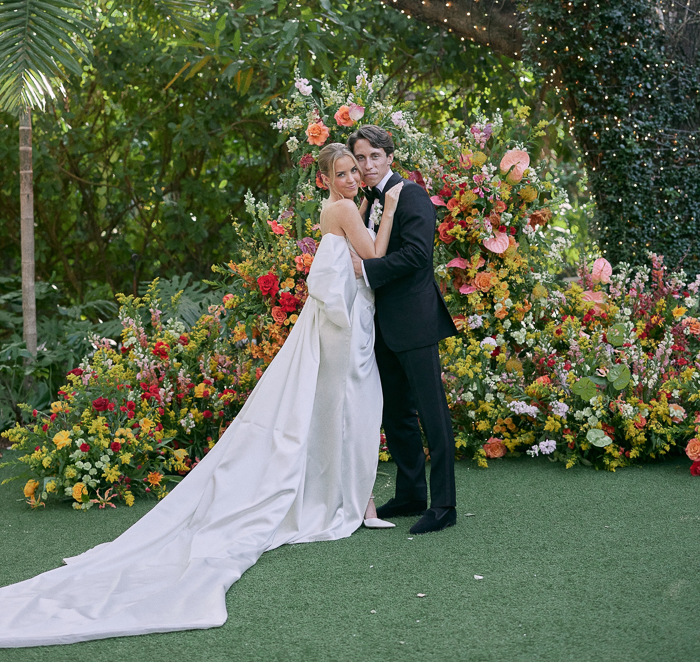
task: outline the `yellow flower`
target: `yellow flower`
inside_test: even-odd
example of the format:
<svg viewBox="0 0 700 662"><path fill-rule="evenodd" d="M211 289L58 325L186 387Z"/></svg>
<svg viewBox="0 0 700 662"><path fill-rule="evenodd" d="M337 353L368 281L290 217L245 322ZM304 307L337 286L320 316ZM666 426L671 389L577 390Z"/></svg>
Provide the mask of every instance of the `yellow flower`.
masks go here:
<svg viewBox="0 0 700 662"><path fill-rule="evenodd" d="M57 487L56 482L52 480L46 486L46 490L48 493L52 493L56 491Z"/></svg>
<svg viewBox="0 0 700 662"><path fill-rule="evenodd" d="M687 311L687 308L682 306L676 306L672 311L674 318L678 318L683 316Z"/></svg>
<svg viewBox="0 0 700 662"><path fill-rule="evenodd" d="M73 486L72 493L73 498L78 502L83 502L83 497L87 495L87 488L82 482L78 482Z"/></svg>
<svg viewBox="0 0 700 662"><path fill-rule="evenodd" d="M195 387L194 392L195 397L201 398L205 397L206 394L208 394L207 385L203 383L202 383L200 384L199 384Z"/></svg>
<svg viewBox="0 0 700 662"><path fill-rule="evenodd" d="M298 315L296 314L292 314L289 318L290 323L295 324L298 319Z"/></svg>
<svg viewBox="0 0 700 662"><path fill-rule="evenodd" d="M178 462L183 462L187 456L188 455L186 450L184 449L178 449L172 452Z"/></svg>
<svg viewBox="0 0 700 662"><path fill-rule="evenodd" d="M65 470L65 474L64 474L66 479L70 479L74 478L77 474L77 470L74 467L70 466Z"/></svg>
<svg viewBox="0 0 700 662"><path fill-rule="evenodd" d="M103 476L108 482L112 483L116 481L119 477L121 473L117 466L109 466L104 470Z"/></svg>
<svg viewBox="0 0 700 662"><path fill-rule="evenodd" d="M126 504L129 507L133 506L135 500L133 494L129 491L127 491L124 496Z"/></svg>
<svg viewBox="0 0 700 662"><path fill-rule="evenodd" d="M147 481L150 485L154 486L159 485L163 477L162 473L156 472L150 472L147 477Z"/></svg>
<svg viewBox="0 0 700 662"><path fill-rule="evenodd" d="M132 453L122 452L119 456L119 461L120 459L121 464L129 464L132 458Z"/></svg>
<svg viewBox="0 0 700 662"><path fill-rule="evenodd" d="M70 431L66 430L62 430L54 436L53 441L57 448L61 449L71 444Z"/></svg>
<svg viewBox="0 0 700 662"><path fill-rule="evenodd" d="M31 479L25 484L23 491L26 498L31 498L34 494L39 485L39 481Z"/></svg>
<svg viewBox="0 0 700 662"><path fill-rule="evenodd" d="M144 418L140 420L140 426L142 430L146 433L148 433L155 425L155 423L151 420L147 418Z"/></svg>
<svg viewBox="0 0 700 662"><path fill-rule="evenodd" d="M518 194L524 202L529 203L534 201L538 196L536 189L533 187L528 185L519 191Z"/></svg>
<svg viewBox="0 0 700 662"><path fill-rule="evenodd" d="M63 409L63 405L60 401L56 401L52 403L51 404L51 409L52 413L60 413Z"/></svg>
<svg viewBox="0 0 700 662"><path fill-rule="evenodd" d="M293 278L288 278L280 284L283 289L292 289L295 287L295 283Z"/></svg>
<svg viewBox="0 0 700 662"><path fill-rule="evenodd" d="M533 289L532 294L534 298L543 298L547 297L547 291L545 287L541 284L537 283Z"/></svg>
<svg viewBox="0 0 700 662"><path fill-rule="evenodd" d="M478 151L473 154L471 161L473 165L478 168L481 168L486 161L487 157L483 152Z"/></svg>

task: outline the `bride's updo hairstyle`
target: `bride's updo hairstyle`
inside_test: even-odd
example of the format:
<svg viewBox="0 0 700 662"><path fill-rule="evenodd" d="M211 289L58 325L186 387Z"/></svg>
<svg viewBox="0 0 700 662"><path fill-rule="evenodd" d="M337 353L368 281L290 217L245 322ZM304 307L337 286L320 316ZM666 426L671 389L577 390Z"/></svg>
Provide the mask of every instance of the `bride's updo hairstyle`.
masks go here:
<svg viewBox="0 0 700 662"><path fill-rule="evenodd" d="M353 153L343 143L330 143L322 148L319 153L318 160L318 168L321 174L327 177L332 188L335 175L335 164L337 160L348 155L359 169L359 165Z"/></svg>

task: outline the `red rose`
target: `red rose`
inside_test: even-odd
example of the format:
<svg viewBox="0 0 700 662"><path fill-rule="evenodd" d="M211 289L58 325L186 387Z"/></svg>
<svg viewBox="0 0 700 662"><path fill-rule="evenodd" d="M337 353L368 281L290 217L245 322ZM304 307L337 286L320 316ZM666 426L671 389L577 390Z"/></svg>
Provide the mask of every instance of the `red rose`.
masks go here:
<svg viewBox="0 0 700 662"><path fill-rule="evenodd" d="M113 411L115 408L115 404L110 402L107 407L107 408L109 411Z"/></svg>
<svg viewBox="0 0 700 662"><path fill-rule="evenodd" d="M106 411L110 403L108 399L101 396L92 402L93 408L97 411Z"/></svg>
<svg viewBox="0 0 700 662"><path fill-rule="evenodd" d="M43 426L42 424L42 429L45 433L48 429L48 424L44 424Z"/></svg>
<svg viewBox="0 0 700 662"><path fill-rule="evenodd" d="M294 312L297 308L298 303L298 299L288 292L283 292L279 298L279 302L281 309L285 312L289 313Z"/></svg>
<svg viewBox="0 0 700 662"><path fill-rule="evenodd" d="M121 449L121 443L116 441L112 442L112 443L110 447L113 452L119 452Z"/></svg>
<svg viewBox="0 0 700 662"><path fill-rule="evenodd" d="M449 221L445 221L438 226L438 231L441 242L442 240L445 244L449 244L455 241L455 237L447 234L448 230L452 229L455 224Z"/></svg>
<svg viewBox="0 0 700 662"><path fill-rule="evenodd" d="M75 368L67 373L68 375L72 374L77 376L81 376L82 375L84 371L80 368Z"/></svg>
<svg viewBox="0 0 700 662"><path fill-rule="evenodd" d="M37 417L38 413L38 412L35 408L32 413L33 417Z"/></svg>
<svg viewBox="0 0 700 662"><path fill-rule="evenodd" d="M168 359L170 346L166 342L158 341L155 346L152 352L154 356L156 356L164 360Z"/></svg>
<svg viewBox="0 0 700 662"><path fill-rule="evenodd" d="M184 346L188 344L189 342L189 338L185 335L180 335L178 340L177 342L182 345Z"/></svg>
<svg viewBox="0 0 700 662"><path fill-rule="evenodd" d="M258 285L261 292L264 296L269 296L273 299L279 290L279 279L271 272L263 276L262 276L257 279Z"/></svg>
<svg viewBox="0 0 700 662"><path fill-rule="evenodd" d="M206 418L211 418L213 414L212 413L210 410L204 410L202 413L203 417Z"/></svg>
<svg viewBox="0 0 700 662"><path fill-rule="evenodd" d="M83 452L87 453L90 449L91 448L87 443L83 443L82 445L81 443L80 450Z"/></svg>
<svg viewBox="0 0 700 662"><path fill-rule="evenodd" d="M691 464L690 471L691 475L696 476L700 476L700 461L696 461Z"/></svg>
<svg viewBox="0 0 700 662"><path fill-rule="evenodd" d="M131 401L127 401L126 406L127 409L130 410L135 410L135 402Z"/></svg>
<svg viewBox="0 0 700 662"><path fill-rule="evenodd" d="M57 416L58 415L54 413L50 415L50 420L53 422L56 418Z"/></svg>

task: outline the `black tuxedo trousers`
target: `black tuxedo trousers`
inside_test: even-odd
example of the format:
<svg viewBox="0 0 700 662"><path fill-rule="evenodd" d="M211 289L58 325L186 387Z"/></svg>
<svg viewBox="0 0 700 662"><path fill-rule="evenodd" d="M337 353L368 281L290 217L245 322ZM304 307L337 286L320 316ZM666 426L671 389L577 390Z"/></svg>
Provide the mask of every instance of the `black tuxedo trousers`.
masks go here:
<svg viewBox="0 0 700 662"><path fill-rule="evenodd" d="M421 426L427 439L431 460L430 494L432 507L455 507L454 454L455 450L451 419L442 383L438 347L439 340L457 333L435 280L433 272L433 250L435 231L435 210L426 192L415 183L404 180L404 185L398 202L386 257L363 261L370 286L375 290L376 311L375 320L376 335L375 350L384 397L383 424L389 450L397 466L396 501L426 500L427 488ZM385 192L403 180L395 173L386 184ZM384 204L384 194L378 199Z"/></svg>
<svg viewBox="0 0 700 662"><path fill-rule="evenodd" d="M441 378L441 368L437 344L395 353L386 345L380 327L376 325L375 353L379 371L384 401L382 422L389 450L397 466L396 489L396 501L427 500L427 486L425 472L425 455L419 423L419 418L427 439L431 462L430 481L431 507L452 507L456 506L454 467L455 445L450 415Z"/></svg>

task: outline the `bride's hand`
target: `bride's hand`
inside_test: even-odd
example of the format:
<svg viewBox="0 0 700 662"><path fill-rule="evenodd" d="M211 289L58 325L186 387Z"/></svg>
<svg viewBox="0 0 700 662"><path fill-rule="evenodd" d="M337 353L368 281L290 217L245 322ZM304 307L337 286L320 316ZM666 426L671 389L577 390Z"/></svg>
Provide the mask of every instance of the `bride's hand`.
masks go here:
<svg viewBox="0 0 700 662"><path fill-rule="evenodd" d="M393 187L387 191L385 195L385 199L384 212L393 215L396 209L401 191L404 185L404 182L403 182Z"/></svg>

